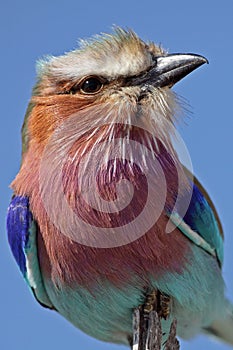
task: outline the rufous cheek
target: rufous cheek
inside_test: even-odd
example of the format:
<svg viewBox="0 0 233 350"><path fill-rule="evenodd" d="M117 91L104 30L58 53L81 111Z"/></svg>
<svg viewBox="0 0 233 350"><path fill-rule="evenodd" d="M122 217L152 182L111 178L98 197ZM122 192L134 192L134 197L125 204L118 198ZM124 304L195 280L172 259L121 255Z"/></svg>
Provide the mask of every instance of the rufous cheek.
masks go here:
<svg viewBox="0 0 233 350"><path fill-rule="evenodd" d="M36 96L32 97L32 103L34 103L34 106L30 115L28 121L29 138L34 141L38 143L40 146L44 146L48 140L55 130L57 128L69 117L75 113L77 113L84 108L89 107L87 106L92 105L99 104L92 99L88 98L80 98L75 95L55 95L51 96Z"/></svg>

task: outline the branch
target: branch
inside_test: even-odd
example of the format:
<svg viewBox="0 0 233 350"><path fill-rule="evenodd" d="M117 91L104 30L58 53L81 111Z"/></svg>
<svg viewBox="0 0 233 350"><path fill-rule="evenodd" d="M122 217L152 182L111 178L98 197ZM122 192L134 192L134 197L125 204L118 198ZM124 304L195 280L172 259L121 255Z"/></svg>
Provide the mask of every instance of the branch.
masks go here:
<svg viewBox="0 0 233 350"><path fill-rule="evenodd" d="M133 317L133 333L132 350L162 350L162 334L161 319L158 315L157 311L153 310L149 312L145 312L144 308L139 307L134 310ZM165 345L164 350L179 350L180 346L178 341L176 337L176 333L177 321L173 319L170 329L169 335L167 341Z"/></svg>

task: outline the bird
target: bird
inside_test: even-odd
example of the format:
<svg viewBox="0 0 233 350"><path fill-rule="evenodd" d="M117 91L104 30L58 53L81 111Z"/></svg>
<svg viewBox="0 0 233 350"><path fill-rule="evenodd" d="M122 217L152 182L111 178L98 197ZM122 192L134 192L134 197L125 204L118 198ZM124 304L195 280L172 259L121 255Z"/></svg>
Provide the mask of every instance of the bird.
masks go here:
<svg viewBox="0 0 233 350"><path fill-rule="evenodd" d="M89 39L80 40L78 48L59 56L47 56L37 62L37 80L26 113L22 129L22 159L20 169L11 185L13 194L7 213L7 230L10 247L22 274L34 296L41 305L57 312L88 335L106 342L129 345L132 340L132 324L133 310L151 300L154 291L158 291L165 302L165 316L162 320L163 338L165 343L172 319L177 319L177 335L184 339L189 339L200 333L211 335L233 345L233 307L225 295L225 286L221 271L223 262L223 229L216 209L209 195L197 178L181 163L173 141L177 134L176 126L180 119L181 101L172 88L178 82L197 68L209 62L204 56L188 53L171 54L153 42L143 41L133 30L116 27L112 33L102 33Z"/></svg>

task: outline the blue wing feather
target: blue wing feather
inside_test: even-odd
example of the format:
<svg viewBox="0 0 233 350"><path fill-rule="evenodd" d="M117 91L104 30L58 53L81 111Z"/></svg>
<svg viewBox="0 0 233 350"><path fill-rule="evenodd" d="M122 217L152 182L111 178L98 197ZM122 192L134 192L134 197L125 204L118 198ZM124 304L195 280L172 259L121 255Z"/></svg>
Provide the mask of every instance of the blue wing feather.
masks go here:
<svg viewBox="0 0 233 350"><path fill-rule="evenodd" d="M8 239L12 252L19 267L25 278L26 270L26 259L24 250L27 244L28 240L29 232L29 228L32 222L32 216L29 210L29 202L27 197L19 197L17 196L12 198L12 200L8 209L7 221L7 225Z"/></svg>
<svg viewBox="0 0 233 350"><path fill-rule="evenodd" d="M193 231L194 235L197 233L204 241L206 245L210 247L214 251L221 267L223 260L223 236L221 224L216 210L209 196L197 179L190 175L190 174L187 170L187 174L190 180L190 185L192 192L191 199L187 211L183 217L183 221L185 225ZM176 205L175 212L179 215L180 213L184 213L184 206L187 202L187 197L191 194L187 193L179 199ZM185 227L182 227L182 231L185 231ZM187 236L189 236L191 232L187 232ZM201 244L203 247L205 246Z"/></svg>
<svg viewBox="0 0 233 350"><path fill-rule="evenodd" d="M46 307L53 308L51 301L50 301L44 286L43 280L40 269L37 252L37 227L30 210L28 197L24 196L14 196L11 201L8 211L7 218L7 225L8 239L12 252L19 267L27 283L30 287L34 295L39 302Z"/></svg>
<svg viewBox="0 0 233 350"><path fill-rule="evenodd" d="M223 258L223 241L218 224L218 222L210 205L205 197L198 187L193 183L193 190L192 197L189 208L184 217L184 220L192 229L200 234L216 251L219 259L222 264Z"/></svg>

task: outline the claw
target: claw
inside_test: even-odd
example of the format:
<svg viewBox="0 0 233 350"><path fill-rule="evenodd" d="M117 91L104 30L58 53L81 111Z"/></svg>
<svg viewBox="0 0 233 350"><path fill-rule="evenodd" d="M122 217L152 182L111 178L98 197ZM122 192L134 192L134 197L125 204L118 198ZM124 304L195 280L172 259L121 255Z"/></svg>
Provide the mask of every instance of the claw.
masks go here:
<svg viewBox="0 0 233 350"><path fill-rule="evenodd" d="M157 290L153 290L151 293L147 294L145 302L143 305L143 309L144 313L149 313L154 310L156 310L158 314L158 316L162 318L167 319L170 313L170 308L171 298L167 295Z"/></svg>

